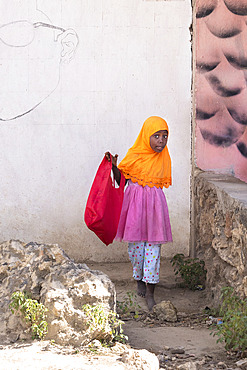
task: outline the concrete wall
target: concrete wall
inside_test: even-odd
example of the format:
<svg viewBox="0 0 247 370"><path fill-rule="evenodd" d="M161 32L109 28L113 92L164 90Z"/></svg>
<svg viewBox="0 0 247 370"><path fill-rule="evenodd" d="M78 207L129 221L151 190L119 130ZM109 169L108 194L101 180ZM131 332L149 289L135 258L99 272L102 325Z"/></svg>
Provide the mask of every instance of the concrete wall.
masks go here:
<svg viewBox="0 0 247 370"><path fill-rule="evenodd" d="M86 227L83 220L84 207L97 168L106 149L119 154L120 161L134 141L145 119L153 114L166 118L170 128L169 147L173 168L173 186L165 191L170 211L174 242L162 250L166 256L179 252L188 253L190 230L189 222L190 194L190 123L191 49L190 40L191 4L189 0L179 1L126 0L45 0L8 0L0 0L0 84L0 166L1 170L0 193L0 240L14 239L59 244L76 260L110 261L127 259L126 246L116 243L106 248Z"/></svg>
<svg viewBox="0 0 247 370"><path fill-rule="evenodd" d="M212 170L222 173L231 174L247 182L247 88L246 84L247 76L246 68L247 64L247 27L246 23L247 7L246 1L236 0L198 1L196 3L196 31L197 35L196 46L196 117L197 121L196 134L196 162L198 167L204 170Z"/></svg>

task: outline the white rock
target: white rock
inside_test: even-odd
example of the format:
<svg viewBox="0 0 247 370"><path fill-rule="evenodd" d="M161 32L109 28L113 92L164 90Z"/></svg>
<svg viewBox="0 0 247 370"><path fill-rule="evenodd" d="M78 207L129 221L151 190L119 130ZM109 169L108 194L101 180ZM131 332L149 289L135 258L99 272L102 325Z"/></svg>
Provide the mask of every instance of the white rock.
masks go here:
<svg viewBox="0 0 247 370"><path fill-rule="evenodd" d="M242 369L247 369L247 358L240 360L236 362L236 365Z"/></svg>
<svg viewBox="0 0 247 370"><path fill-rule="evenodd" d="M53 339L58 343L64 345L80 345L95 339L110 335L102 329L89 330L88 319L83 312L82 308L84 304L96 305L103 304L106 310L115 310L116 298L115 287L108 277L100 271L92 271L84 264L75 264L58 245L49 245L33 243L26 243L11 240L0 244L0 282L1 286L0 297L0 316L5 325L0 325L0 337L7 338L31 336L30 332L23 334L25 326L21 318L12 314L9 308L10 298L14 291L28 291L32 297L45 305L48 309L47 319L48 325L48 333L45 339Z"/></svg>
<svg viewBox="0 0 247 370"><path fill-rule="evenodd" d="M156 355L144 349L142 350L138 350L130 349L126 351L125 351L122 356L122 361L125 365L126 364L128 369L149 370L158 370L159 368L159 361Z"/></svg>
<svg viewBox="0 0 247 370"><path fill-rule="evenodd" d="M177 369L184 370L197 370L198 368L197 364L193 362L189 361L190 362L187 362L183 364L177 366Z"/></svg>

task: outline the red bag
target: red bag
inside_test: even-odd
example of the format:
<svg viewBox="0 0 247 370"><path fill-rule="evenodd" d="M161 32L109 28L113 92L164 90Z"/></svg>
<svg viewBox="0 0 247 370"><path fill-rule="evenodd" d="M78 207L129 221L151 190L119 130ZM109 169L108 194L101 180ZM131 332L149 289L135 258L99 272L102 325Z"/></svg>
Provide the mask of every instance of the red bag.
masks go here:
<svg viewBox="0 0 247 370"><path fill-rule="evenodd" d="M86 206L84 217L85 222L89 229L95 233L104 244L108 245L113 242L116 235L121 211L124 193L125 179L121 173L121 179L119 188L115 188L115 180L112 180L111 176L112 162L110 162L104 157L99 167L90 191Z"/></svg>

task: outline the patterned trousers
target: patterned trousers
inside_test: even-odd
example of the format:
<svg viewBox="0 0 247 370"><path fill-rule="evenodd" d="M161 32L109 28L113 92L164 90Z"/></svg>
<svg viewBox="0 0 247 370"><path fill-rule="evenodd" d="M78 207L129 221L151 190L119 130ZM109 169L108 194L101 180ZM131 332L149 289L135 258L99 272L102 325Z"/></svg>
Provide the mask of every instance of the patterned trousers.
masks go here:
<svg viewBox="0 0 247 370"><path fill-rule="evenodd" d="M146 242L136 242L132 243L128 243L128 249L129 257L133 267L133 278L136 280L141 280L147 283L155 284L159 282L160 257L160 248L161 244L157 244Z"/></svg>

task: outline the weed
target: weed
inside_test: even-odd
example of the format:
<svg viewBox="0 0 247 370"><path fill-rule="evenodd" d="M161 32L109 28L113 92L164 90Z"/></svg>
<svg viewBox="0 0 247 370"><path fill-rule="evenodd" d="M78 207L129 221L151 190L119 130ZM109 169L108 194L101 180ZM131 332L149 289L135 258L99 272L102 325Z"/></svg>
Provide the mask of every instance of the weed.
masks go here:
<svg viewBox="0 0 247 370"><path fill-rule="evenodd" d="M98 350L93 347L89 347L89 350L95 354L98 354Z"/></svg>
<svg viewBox="0 0 247 370"><path fill-rule="evenodd" d="M221 317L221 324L215 326L216 332L211 332L214 336L216 335L219 337L217 342L224 342L226 350L240 351L244 353L247 349L247 298L243 299L243 300L236 295L232 287L223 287L221 293L221 298L222 302L219 313Z"/></svg>
<svg viewBox="0 0 247 370"><path fill-rule="evenodd" d="M47 333L47 327L48 325L46 320L46 316L47 308L36 300L30 298L30 294L23 292L17 291L12 294L11 298L11 302L9 306L12 313L16 312L20 312L22 316L24 321L31 326L32 336L33 339L37 338L42 339Z"/></svg>
<svg viewBox="0 0 247 370"><path fill-rule="evenodd" d="M180 275L183 280L183 285L191 290L204 289L205 285L206 275L207 271L205 269L205 262L196 258L187 258L182 254L176 254L170 261L174 267L175 275L181 274Z"/></svg>
<svg viewBox="0 0 247 370"><path fill-rule="evenodd" d="M93 332L98 330L104 333L110 333L110 340L106 343L105 341L101 341L102 344L109 344L116 341L124 343L129 339L123 332L122 326L124 323L118 316L115 312L106 310L103 304L93 306L93 305L86 304L82 306L82 310L88 319L87 323L89 327L89 330Z"/></svg>
<svg viewBox="0 0 247 370"><path fill-rule="evenodd" d="M136 293L132 291L128 291L126 294L126 295L123 300L124 301L117 301L117 307L120 314L130 315L131 312L134 312L134 318L138 318L139 317L140 305L137 304L137 297Z"/></svg>

